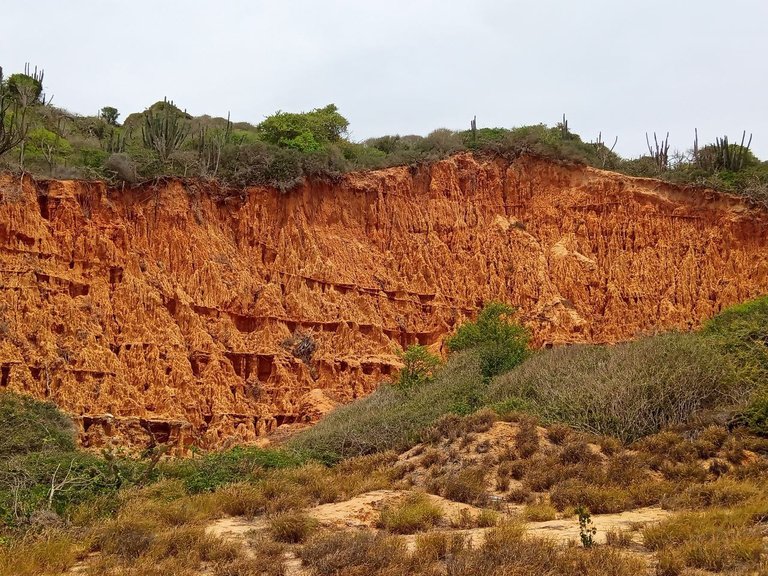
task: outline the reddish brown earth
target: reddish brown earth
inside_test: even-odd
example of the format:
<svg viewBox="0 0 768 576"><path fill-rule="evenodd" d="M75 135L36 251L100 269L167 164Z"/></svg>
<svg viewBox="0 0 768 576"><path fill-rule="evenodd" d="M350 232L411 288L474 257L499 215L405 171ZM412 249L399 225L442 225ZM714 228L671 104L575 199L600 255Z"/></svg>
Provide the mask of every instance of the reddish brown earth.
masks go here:
<svg viewBox="0 0 768 576"><path fill-rule="evenodd" d="M258 438L284 423L311 421L336 404L365 395L397 369L396 349L416 342L439 348L443 336L493 298L517 305L538 343L612 342L657 329L693 328L725 306L768 291L768 214L729 196L580 167L566 167L535 159L483 160L464 154L417 169L405 167L348 175L335 185L317 181L286 194L256 187L229 198L209 184L173 181L121 191L96 182L0 179L0 387L50 399L77 417L85 446L100 446L113 440L136 446L154 440L214 447ZM298 333L309 333L318 346L309 363L293 356L284 341Z"/></svg>

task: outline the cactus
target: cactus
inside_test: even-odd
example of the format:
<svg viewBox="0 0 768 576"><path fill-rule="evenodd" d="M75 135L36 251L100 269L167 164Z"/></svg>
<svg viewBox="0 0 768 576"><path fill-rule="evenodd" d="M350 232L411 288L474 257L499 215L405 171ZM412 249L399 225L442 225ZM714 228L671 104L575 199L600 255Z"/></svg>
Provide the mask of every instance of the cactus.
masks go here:
<svg viewBox="0 0 768 576"><path fill-rule="evenodd" d="M714 144L708 145L703 148L699 148L697 128L695 132L693 151L694 160L699 167L706 170L717 171L717 170L738 171L742 169L747 159L752 139L751 133L745 147L746 131L743 131L741 142L740 144L731 144L726 135L721 138L717 137Z"/></svg>
<svg viewBox="0 0 768 576"><path fill-rule="evenodd" d="M126 136L124 132L113 129L108 132L108 137L101 141L102 149L110 153L121 153L125 151Z"/></svg>
<svg viewBox="0 0 768 576"><path fill-rule="evenodd" d="M646 134L646 141L650 156L654 161L659 171L662 172L667 170L669 165L668 155L669 149L669 141L668 143L669 134L667 131L665 139L660 142L658 141L656 133L654 131L654 148L652 148L649 139L647 131Z"/></svg>
<svg viewBox="0 0 768 576"><path fill-rule="evenodd" d="M224 131L216 130L210 133L206 127L201 126L196 141L193 140L194 147L198 154L198 164L202 175L209 175L216 176L219 168L222 150L226 144L236 143L232 131L232 123L230 119L230 114L228 113L226 125Z"/></svg>
<svg viewBox="0 0 768 576"><path fill-rule="evenodd" d="M150 109L145 112L145 124L142 130L143 143L146 147L154 150L161 162L166 163L174 152L178 150L185 141L189 133L189 126L185 123L183 118L176 110L171 101L170 106L166 105L160 112L156 113ZM164 98L164 103L169 103Z"/></svg>
<svg viewBox="0 0 768 576"><path fill-rule="evenodd" d="M743 131L741 142L739 145L730 145L728 139L727 135L722 138L716 138L715 146L717 151L716 162L717 167L729 171L738 171L742 168L751 144L752 136L751 133L746 146L744 146L744 141L746 137L746 131Z"/></svg>

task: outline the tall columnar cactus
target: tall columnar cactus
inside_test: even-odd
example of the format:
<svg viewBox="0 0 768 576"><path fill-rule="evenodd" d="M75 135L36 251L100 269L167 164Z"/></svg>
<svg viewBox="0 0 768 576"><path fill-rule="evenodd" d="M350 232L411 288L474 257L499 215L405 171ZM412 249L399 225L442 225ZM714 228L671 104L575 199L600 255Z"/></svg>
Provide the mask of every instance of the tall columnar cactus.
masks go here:
<svg viewBox="0 0 768 576"><path fill-rule="evenodd" d="M718 167L724 170L737 171L742 168L751 144L752 133L745 147L744 144L746 136L746 131L743 131L741 143L738 145L730 145L728 139L727 135L722 138L716 138L717 163Z"/></svg>
<svg viewBox="0 0 768 576"><path fill-rule="evenodd" d="M143 141L145 146L155 151L160 161L166 163L174 152L178 150L185 141L189 133L189 127L172 103L163 107L162 111L156 113L150 109L145 112L145 124L142 130Z"/></svg>
<svg viewBox="0 0 768 576"><path fill-rule="evenodd" d="M695 130L693 153L694 160L699 167L703 169L713 171L724 170L737 172L742 169L749 156L749 150L751 145L752 135L751 133L745 146L746 134L744 130L740 144L731 144L728 139L727 135L722 138L716 138L714 143L701 148L699 147L697 130Z"/></svg>
<svg viewBox="0 0 768 576"><path fill-rule="evenodd" d="M654 147L652 148L649 140L648 133L646 133L646 141L650 156L654 161L659 171L662 172L667 170L669 166L668 156L669 148L668 137L669 139L669 134L667 131L665 139L660 142L659 141L655 132L654 133Z"/></svg>

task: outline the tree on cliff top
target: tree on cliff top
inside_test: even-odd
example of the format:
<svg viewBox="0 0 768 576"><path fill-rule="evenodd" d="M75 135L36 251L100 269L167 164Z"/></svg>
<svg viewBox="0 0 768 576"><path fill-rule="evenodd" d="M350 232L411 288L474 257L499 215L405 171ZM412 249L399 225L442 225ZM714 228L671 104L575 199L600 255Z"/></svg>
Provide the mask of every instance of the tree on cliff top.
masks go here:
<svg viewBox="0 0 768 576"><path fill-rule="evenodd" d="M304 152L318 151L327 144L339 141L347 132L349 121L338 112L338 108L333 103L326 106L303 113L290 113L279 111L268 117L256 127L262 141L282 147L291 148Z"/></svg>
<svg viewBox="0 0 768 576"><path fill-rule="evenodd" d="M7 85L3 81L3 76L2 67L0 67L0 155L10 150L20 143L24 137L26 129L23 110L20 114L17 101L12 97Z"/></svg>

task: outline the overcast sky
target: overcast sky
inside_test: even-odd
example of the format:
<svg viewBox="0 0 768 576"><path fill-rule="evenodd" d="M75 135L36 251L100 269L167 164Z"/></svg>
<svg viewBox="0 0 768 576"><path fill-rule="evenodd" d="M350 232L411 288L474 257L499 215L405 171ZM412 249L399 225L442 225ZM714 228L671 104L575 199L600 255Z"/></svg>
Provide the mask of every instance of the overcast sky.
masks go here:
<svg viewBox="0 0 768 576"><path fill-rule="evenodd" d="M669 132L673 148L689 149L697 126L702 143L726 133L734 140L745 129L754 133L752 151L768 160L768 0L484 0L444 1L282 0L0 0L0 63L7 74L22 70L25 62L45 68L45 92L54 95L54 104L81 114L93 114L106 105L116 106L124 117L166 96L191 114L232 115L233 120L256 123L277 110L304 111L333 102L349 120L354 140L385 134L426 134L436 128L466 129L475 114L480 127L509 127L542 122L554 125L565 111L571 129L591 141L601 130L605 141L619 135L617 151L630 157L645 151L645 132Z"/></svg>

